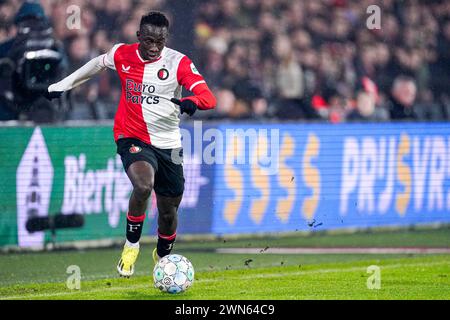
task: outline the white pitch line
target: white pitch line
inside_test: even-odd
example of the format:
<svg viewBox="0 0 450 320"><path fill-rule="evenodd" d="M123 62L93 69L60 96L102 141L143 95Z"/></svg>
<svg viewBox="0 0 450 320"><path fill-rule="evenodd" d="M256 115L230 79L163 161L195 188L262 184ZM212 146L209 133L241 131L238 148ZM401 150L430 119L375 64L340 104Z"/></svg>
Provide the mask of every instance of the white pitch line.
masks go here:
<svg viewBox="0 0 450 320"><path fill-rule="evenodd" d="M267 254L450 254L450 248L398 248L364 248L360 247L356 248L348 247L342 247L338 248L266 248L222 248L214 250L216 253L229 254L258 254L262 253Z"/></svg>
<svg viewBox="0 0 450 320"><path fill-rule="evenodd" d="M365 272L366 267L362 266L357 267L339 268L297 271L295 272L271 273L262 273L243 276L227 276L220 278L194 280L194 283L200 283L217 282L235 280L251 280L257 278L273 278L289 276L298 276L316 274L341 273L359 271ZM0 300L10 300L19 299L21 300L37 298L60 297L70 295L74 295L74 299L77 294L86 293L99 293L107 291L122 291L148 288L153 290L152 284L138 284L133 286L105 288L83 291L74 291L51 293L36 294L15 296L0 297ZM419 263L413 263L393 264L380 267L383 269L392 269L410 267L428 267L438 265L448 265L448 262L444 261L439 262Z"/></svg>

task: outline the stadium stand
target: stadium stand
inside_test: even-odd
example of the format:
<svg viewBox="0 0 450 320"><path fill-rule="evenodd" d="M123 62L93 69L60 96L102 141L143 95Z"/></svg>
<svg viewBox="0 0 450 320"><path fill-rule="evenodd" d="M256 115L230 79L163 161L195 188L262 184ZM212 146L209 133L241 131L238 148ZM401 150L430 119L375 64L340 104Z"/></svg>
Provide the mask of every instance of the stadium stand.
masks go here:
<svg viewBox="0 0 450 320"><path fill-rule="evenodd" d="M116 42L135 42L135 30L141 16L150 9L161 10L169 14L173 25L171 47L177 49L191 47L188 51L218 97L218 110L198 115L206 119L268 119L325 121L333 123L349 121L382 121L397 120L441 121L450 119L450 70L448 66L450 62L450 0L416 1L401 2L390 0L376 1L381 10L381 29L367 29L366 22L369 15L366 11L373 1L339 0L298 1L284 0L212 0L182 1L193 11L192 19L186 19L182 11L186 9L178 3L161 0L134 1L130 0L60 1L42 0L41 4L52 23L56 37L63 42L68 56L69 72L74 70L91 58L109 49ZM67 114L65 120L82 119L112 119L120 93L119 83L113 72L107 72L73 91L73 107ZM15 36L14 18L23 0L7 0L0 3L0 42ZM65 26L72 6L80 7L81 19L80 28L71 29ZM192 32L181 32L191 28Z"/></svg>

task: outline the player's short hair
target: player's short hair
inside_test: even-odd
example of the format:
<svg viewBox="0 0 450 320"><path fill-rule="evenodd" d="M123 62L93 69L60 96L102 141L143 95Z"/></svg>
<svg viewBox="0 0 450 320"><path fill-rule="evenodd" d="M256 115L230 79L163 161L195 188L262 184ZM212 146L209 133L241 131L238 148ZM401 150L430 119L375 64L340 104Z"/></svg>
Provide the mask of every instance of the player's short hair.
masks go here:
<svg viewBox="0 0 450 320"><path fill-rule="evenodd" d="M169 22L165 15L163 13L156 11L151 11L147 14L142 16L140 23L140 27L141 27L148 24L153 25L159 27L164 27L169 28Z"/></svg>

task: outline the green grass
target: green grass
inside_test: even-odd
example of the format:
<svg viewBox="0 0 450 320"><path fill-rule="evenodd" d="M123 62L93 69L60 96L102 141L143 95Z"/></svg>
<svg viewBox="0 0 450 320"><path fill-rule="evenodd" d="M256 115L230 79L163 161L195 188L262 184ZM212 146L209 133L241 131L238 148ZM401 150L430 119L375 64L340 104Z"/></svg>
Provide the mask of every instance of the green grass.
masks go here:
<svg viewBox="0 0 450 320"><path fill-rule="evenodd" d="M334 235L318 234L311 236L216 241L180 242L176 244L176 252L185 255L192 261L196 272L194 285L187 292L176 295L165 294L152 287L151 274L152 265L151 256L152 245L142 246L135 274L130 280L117 277L115 266L120 255L121 248L98 249L94 250L0 255L0 299L209 299L416 299L450 299L450 255L392 255L344 254L296 255L249 254L218 254L210 249L222 247L240 247L357 246L417 246L450 247L450 228L433 230L404 231ZM80 266L82 277L81 290L70 290L66 288L67 268L70 264ZM381 290L369 290L366 285L369 275L366 268L371 265L378 265L381 271Z"/></svg>
<svg viewBox="0 0 450 320"><path fill-rule="evenodd" d="M395 230L385 231L365 231L353 233L342 233L332 234L325 232L317 232L305 234L301 233L297 235L293 235L278 237L253 238L237 240L225 237L219 241L204 241L192 243L183 243L183 248L197 249L202 248L215 248L219 246L224 248L229 247L264 247L268 246L293 247L450 247L450 226L437 229Z"/></svg>

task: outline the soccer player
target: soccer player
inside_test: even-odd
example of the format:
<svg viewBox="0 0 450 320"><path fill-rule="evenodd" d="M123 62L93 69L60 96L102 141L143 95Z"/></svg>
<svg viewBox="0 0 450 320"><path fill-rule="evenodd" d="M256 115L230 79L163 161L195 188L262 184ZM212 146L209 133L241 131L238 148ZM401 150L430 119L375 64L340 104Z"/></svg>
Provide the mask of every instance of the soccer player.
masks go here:
<svg viewBox="0 0 450 320"><path fill-rule="evenodd" d="M197 109L203 110L215 108L216 100L203 78L189 58L181 53L165 46L168 37L169 23L164 13L152 11L142 17L137 35L138 43L114 45L110 51L93 59L64 79L49 86L46 95L48 99L60 97L62 93L83 83L99 72L107 68L116 70L121 81L122 93L114 121L114 136L117 146L117 152L121 157L124 168L133 186L127 215L126 240L117 268L120 276L129 277L134 273L134 267L139 251L139 243L151 192L155 190L158 212L158 238L157 245L153 252L153 259L156 263L158 259L171 253L176 236L177 222L177 212L184 190L184 180L182 162L181 136L179 126L179 113L186 113L192 116ZM169 97L181 98L182 86L195 94L175 101L179 106L167 99Z"/></svg>

